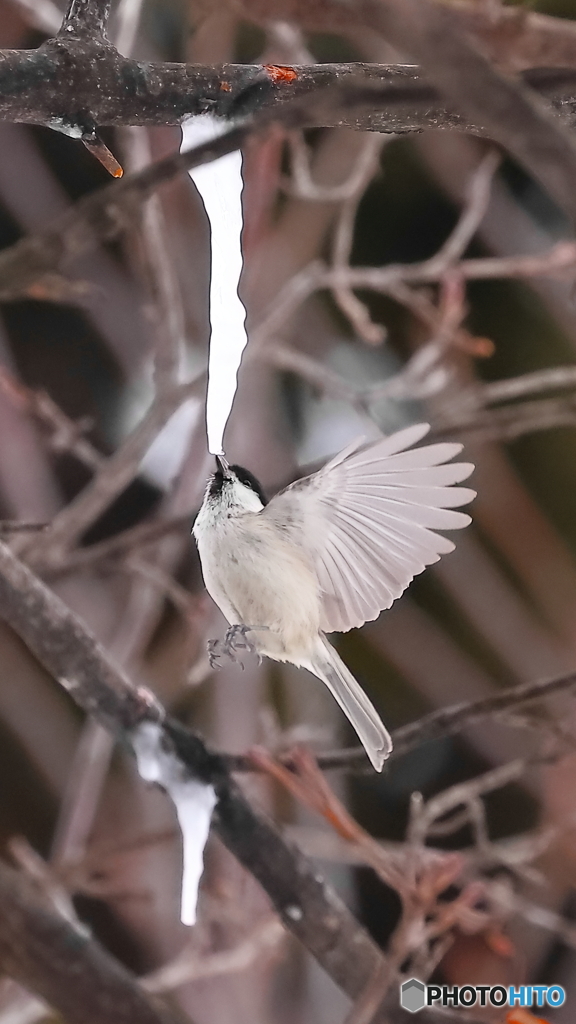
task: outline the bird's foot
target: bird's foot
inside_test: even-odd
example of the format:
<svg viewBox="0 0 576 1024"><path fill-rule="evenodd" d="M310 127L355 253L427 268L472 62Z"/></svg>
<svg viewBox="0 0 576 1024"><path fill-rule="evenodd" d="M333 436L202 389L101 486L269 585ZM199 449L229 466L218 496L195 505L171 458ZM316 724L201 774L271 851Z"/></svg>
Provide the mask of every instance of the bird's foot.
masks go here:
<svg viewBox="0 0 576 1024"><path fill-rule="evenodd" d="M229 627L226 632L224 640L209 640L207 645L210 667L214 669L221 669L220 659L225 656L244 667L238 655L238 651L245 651L252 654L257 654L259 663L262 661L254 643L246 635L251 631L264 629L268 627L252 626L241 624L236 624Z"/></svg>

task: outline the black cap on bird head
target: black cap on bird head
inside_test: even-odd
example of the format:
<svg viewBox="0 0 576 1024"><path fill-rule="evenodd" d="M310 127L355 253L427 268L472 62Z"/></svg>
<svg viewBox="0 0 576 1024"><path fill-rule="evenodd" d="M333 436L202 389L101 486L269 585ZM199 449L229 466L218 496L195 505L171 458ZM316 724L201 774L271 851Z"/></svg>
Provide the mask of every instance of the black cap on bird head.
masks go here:
<svg viewBox="0 0 576 1024"><path fill-rule="evenodd" d="M211 497L216 497L221 493L225 480L232 481L236 479L241 483L256 493L263 505L267 504L268 500L259 481L250 471L243 467L236 464L230 465L224 455L215 455L217 468L211 479L209 493Z"/></svg>

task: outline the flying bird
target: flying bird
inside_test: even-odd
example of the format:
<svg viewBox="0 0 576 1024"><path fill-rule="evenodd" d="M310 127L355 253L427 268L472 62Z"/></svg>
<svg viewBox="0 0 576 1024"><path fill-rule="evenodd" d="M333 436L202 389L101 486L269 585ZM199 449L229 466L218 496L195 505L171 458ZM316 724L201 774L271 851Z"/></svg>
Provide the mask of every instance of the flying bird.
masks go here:
<svg viewBox="0 0 576 1024"><path fill-rule="evenodd" d="M207 590L230 624L224 644L212 640L210 649L231 655L242 645L272 659L304 667L325 683L353 725L375 769L380 771L392 748L391 738L374 707L325 634L347 631L374 619L398 598L416 575L455 547L452 541L435 531L461 529L470 523L470 516L454 509L476 497L472 489L454 486L467 478L475 467L469 463L449 463L463 445L445 442L413 448L431 428L418 423L364 448L359 441L347 447L317 472L295 482L267 501L259 482L247 469L228 463L224 456L217 456L217 470L209 480L202 505L193 527Z"/></svg>

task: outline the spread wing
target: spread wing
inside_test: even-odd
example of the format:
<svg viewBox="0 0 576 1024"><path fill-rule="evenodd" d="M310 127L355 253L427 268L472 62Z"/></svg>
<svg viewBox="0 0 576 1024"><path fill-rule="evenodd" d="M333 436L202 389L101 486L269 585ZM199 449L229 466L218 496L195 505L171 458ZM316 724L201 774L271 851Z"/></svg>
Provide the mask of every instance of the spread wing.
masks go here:
<svg viewBox="0 0 576 1024"><path fill-rule="evenodd" d="M452 509L473 500L474 490L452 486L467 478L475 467L469 463L445 464L461 451L462 444L438 443L411 449L429 430L429 425L419 423L361 450L356 443L343 451L318 472L289 486L273 498L262 512L304 547L315 569L322 593L321 628L327 632L348 630L375 618L401 595L416 574L454 548L452 541L433 531L463 528L471 521L469 516Z"/></svg>

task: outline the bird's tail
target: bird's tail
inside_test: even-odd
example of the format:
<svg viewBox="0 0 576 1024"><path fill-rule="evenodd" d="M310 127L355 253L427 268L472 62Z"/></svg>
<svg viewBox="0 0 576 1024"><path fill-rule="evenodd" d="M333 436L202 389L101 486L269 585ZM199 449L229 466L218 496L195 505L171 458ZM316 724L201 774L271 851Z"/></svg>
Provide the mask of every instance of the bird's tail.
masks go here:
<svg viewBox="0 0 576 1024"><path fill-rule="evenodd" d="M377 771L381 771L384 762L392 751L392 740L374 707L356 680L327 639L323 635L319 640L315 654L306 667L325 683L347 716L361 741L373 766Z"/></svg>

